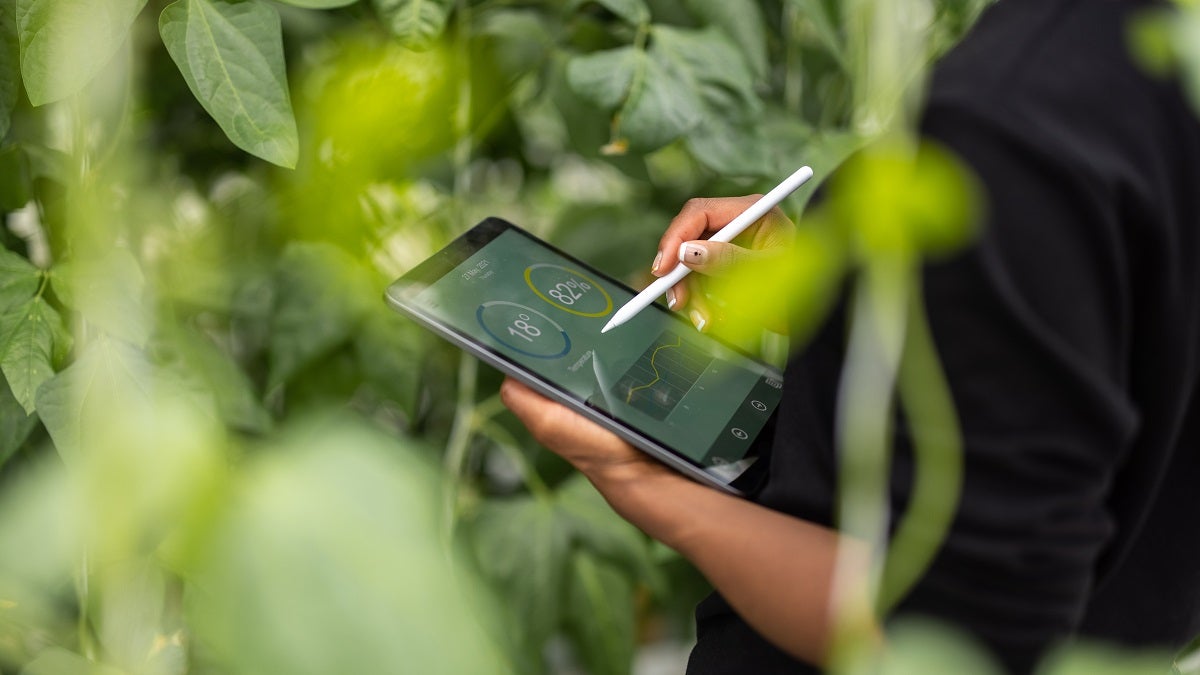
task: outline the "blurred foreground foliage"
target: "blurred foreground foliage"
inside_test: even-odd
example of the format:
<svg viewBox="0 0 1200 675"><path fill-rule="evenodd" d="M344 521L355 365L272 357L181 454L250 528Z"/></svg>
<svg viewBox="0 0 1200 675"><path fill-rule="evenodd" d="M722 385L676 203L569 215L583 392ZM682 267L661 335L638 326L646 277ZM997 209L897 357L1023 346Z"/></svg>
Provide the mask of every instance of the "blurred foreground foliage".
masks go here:
<svg viewBox="0 0 1200 675"><path fill-rule="evenodd" d="M498 375L389 311L378 298L384 285L486 215L502 215L633 284L643 279L661 229L687 197L754 192L805 162L823 176L865 142L896 126L897 102L926 66L969 27L986 0L903 2L902 32L917 37L909 57L871 66L872 3L823 0L283 0L0 0L0 372L0 672L132 674L307 672L532 673L576 667L598 674L629 673L636 644L690 631L689 611L707 588L692 568L617 518L590 485L534 444L498 403ZM939 188L958 185L939 159L913 165L930 191L899 192L879 175L897 160L888 152L858 161L876 207L836 200L797 235L806 264L778 272L800 290L792 306L811 327L847 271L881 259L908 270L924 256L966 239L969 203L945 219ZM886 672L974 672L983 657L920 632ZM874 221L880 210L902 214L892 227ZM794 217L812 192L808 188L787 205Z"/></svg>

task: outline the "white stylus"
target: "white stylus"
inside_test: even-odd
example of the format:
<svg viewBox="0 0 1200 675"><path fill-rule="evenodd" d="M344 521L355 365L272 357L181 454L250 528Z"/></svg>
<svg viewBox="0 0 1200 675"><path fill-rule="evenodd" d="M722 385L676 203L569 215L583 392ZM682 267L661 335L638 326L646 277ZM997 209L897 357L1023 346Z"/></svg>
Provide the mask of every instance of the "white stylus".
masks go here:
<svg viewBox="0 0 1200 675"><path fill-rule="evenodd" d="M709 238L709 241L729 242L765 215L813 176L811 167L803 166L788 177ZM680 262L673 271L653 282L618 310L600 332L604 333L630 320L692 271Z"/></svg>

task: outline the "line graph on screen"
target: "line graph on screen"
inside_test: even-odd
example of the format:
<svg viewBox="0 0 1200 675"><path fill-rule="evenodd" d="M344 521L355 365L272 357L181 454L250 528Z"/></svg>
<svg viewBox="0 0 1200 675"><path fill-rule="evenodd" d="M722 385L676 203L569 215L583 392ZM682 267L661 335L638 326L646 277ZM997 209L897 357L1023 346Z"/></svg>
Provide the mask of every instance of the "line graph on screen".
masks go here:
<svg viewBox="0 0 1200 675"><path fill-rule="evenodd" d="M665 419L694 384L712 361L712 356L686 341L680 334L667 330L657 337L618 381L612 391L626 403L657 420Z"/></svg>

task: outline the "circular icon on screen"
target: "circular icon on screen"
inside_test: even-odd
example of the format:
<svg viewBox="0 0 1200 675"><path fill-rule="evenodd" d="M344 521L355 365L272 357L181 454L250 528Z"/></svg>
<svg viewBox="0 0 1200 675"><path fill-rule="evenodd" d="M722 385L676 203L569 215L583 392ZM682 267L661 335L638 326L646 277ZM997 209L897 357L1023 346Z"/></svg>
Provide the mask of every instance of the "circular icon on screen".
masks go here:
<svg viewBox="0 0 1200 675"><path fill-rule="evenodd" d="M561 310L582 317L593 318L606 316L612 311L613 303L611 298L604 288L591 278L577 271L559 265L547 263L538 263L525 268L524 277L531 290L541 299Z"/></svg>
<svg viewBox="0 0 1200 675"><path fill-rule="evenodd" d="M749 403L753 408L761 412L765 412L767 409L767 405L757 400L753 400Z"/></svg>
<svg viewBox="0 0 1200 675"><path fill-rule="evenodd" d="M748 434L744 430L735 427L731 429L731 434L736 438L741 440L745 440L748 438Z"/></svg>
<svg viewBox="0 0 1200 675"><path fill-rule="evenodd" d="M526 356L549 359L562 357L571 350L570 338L562 327L544 314L528 306L513 302L497 300L486 302L479 306L476 313L477 321L487 334L504 346Z"/></svg>

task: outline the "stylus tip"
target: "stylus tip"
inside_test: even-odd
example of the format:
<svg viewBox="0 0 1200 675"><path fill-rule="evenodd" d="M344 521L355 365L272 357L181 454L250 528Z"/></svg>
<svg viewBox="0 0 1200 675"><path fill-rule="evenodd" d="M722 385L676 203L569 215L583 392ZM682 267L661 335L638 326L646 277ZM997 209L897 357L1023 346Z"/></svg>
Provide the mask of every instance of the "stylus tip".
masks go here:
<svg viewBox="0 0 1200 675"><path fill-rule="evenodd" d="M602 329L601 332L602 334L607 332L614 327L614 320L610 320Z"/></svg>

